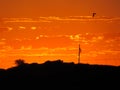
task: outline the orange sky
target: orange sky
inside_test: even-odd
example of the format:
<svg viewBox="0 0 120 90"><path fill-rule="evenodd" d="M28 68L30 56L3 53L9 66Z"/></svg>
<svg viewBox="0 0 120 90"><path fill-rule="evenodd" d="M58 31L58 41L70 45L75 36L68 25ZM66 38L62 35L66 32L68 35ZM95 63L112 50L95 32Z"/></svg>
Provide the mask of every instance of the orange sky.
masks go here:
<svg viewBox="0 0 120 90"><path fill-rule="evenodd" d="M120 65L120 38L119 33L120 35L120 15L119 11L120 5L119 7L120 0L18 0L0 0L0 18L1 16L0 23L0 68L6 68L10 67L14 65L14 60L21 58L22 59L29 63L35 62L42 63L48 60L54 60L61 59L67 62L73 62L77 63L78 45L80 42L82 48L81 59L81 63L96 64L119 65ZM92 18L92 12L97 12L95 18Z"/></svg>
<svg viewBox="0 0 120 90"><path fill-rule="evenodd" d="M120 1L118 0L0 0L0 16L3 17L30 17L47 16L77 16L90 15L92 11L93 12L97 12L100 16L120 16L120 11L119 13L120 5L119 6Z"/></svg>

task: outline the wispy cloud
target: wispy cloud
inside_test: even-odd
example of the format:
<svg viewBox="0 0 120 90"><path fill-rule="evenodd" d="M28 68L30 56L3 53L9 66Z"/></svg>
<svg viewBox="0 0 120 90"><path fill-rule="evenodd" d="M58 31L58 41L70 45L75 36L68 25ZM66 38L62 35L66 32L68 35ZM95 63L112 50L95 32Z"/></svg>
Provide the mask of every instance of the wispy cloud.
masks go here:
<svg viewBox="0 0 120 90"><path fill-rule="evenodd" d="M31 50L32 48L32 46L28 46L28 47L21 46L20 50Z"/></svg>
<svg viewBox="0 0 120 90"><path fill-rule="evenodd" d="M77 21L84 22L97 21L102 22L100 21L111 22L116 21L120 21L120 17L110 17L102 16L98 16L94 18L91 17L93 16L70 16L68 17L44 17L44 20L53 21ZM42 16L42 18L43 18L43 17Z"/></svg>
<svg viewBox="0 0 120 90"><path fill-rule="evenodd" d="M13 23L17 22L15 23L19 22L23 23L21 22L27 22L30 23L28 22L33 23L39 22L37 23L41 22L45 22L49 23L50 21L43 19L39 19L39 18L36 20L35 20L32 18L3 18L4 23Z"/></svg>
<svg viewBox="0 0 120 90"><path fill-rule="evenodd" d="M50 16L48 17L40 17L36 19L32 18L5 18L3 19L5 23L14 22L48 22L61 21L65 21L63 22L67 21L71 21L69 22L73 21L86 22L97 21L101 22L102 21L111 23L109 22L116 22L120 21L120 17L111 17L101 16L97 16L94 18L91 17L93 16L75 16L61 17L54 16Z"/></svg>

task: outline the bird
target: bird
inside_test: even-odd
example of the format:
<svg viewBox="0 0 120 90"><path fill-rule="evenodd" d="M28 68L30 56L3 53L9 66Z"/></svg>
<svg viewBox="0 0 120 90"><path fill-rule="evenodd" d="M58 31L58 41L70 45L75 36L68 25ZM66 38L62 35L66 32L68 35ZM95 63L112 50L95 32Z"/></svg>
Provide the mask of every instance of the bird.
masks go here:
<svg viewBox="0 0 120 90"><path fill-rule="evenodd" d="M92 17L94 18L96 14L95 11L93 14L92 12Z"/></svg>

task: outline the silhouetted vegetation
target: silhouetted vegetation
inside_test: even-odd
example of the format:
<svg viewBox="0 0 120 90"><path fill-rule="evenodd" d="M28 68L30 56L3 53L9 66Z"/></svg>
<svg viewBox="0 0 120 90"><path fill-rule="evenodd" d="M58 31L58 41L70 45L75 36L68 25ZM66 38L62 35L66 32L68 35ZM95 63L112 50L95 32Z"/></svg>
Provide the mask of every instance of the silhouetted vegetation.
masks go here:
<svg viewBox="0 0 120 90"><path fill-rule="evenodd" d="M25 63L25 61L21 59L17 59L19 60L15 60L15 64L18 66L26 64Z"/></svg>
<svg viewBox="0 0 120 90"><path fill-rule="evenodd" d="M27 87L31 88L33 87L38 89L43 88L47 88L51 89L56 87L64 89L66 88L69 89L74 88L72 89L77 89L83 87L83 85L87 86L90 85L95 87L97 86L101 87L103 86L107 86L109 87L114 84L119 84L120 78L120 67L118 66L99 65L80 64L69 63L65 63L61 60L51 61L47 61L44 63L42 64L34 63L28 64L23 62L25 61L20 59L15 61L17 65L17 66L10 68L6 70L2 69L0 69L0 81L2 84L9 85L9 84L17 86L20 88ZM56 90L58 90L57 88Z"/></svg>

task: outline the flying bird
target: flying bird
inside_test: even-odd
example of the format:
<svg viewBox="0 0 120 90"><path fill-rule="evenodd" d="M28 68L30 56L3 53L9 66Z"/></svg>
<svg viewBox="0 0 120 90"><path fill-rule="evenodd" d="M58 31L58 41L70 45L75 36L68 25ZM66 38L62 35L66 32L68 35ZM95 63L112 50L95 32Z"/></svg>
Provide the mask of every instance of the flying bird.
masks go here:
<svg viewBox="0 0 120 90"><path fill-rule="evenodd" d="M97 13L93 13L92 16L94 18L96 14Z"/></svg>

